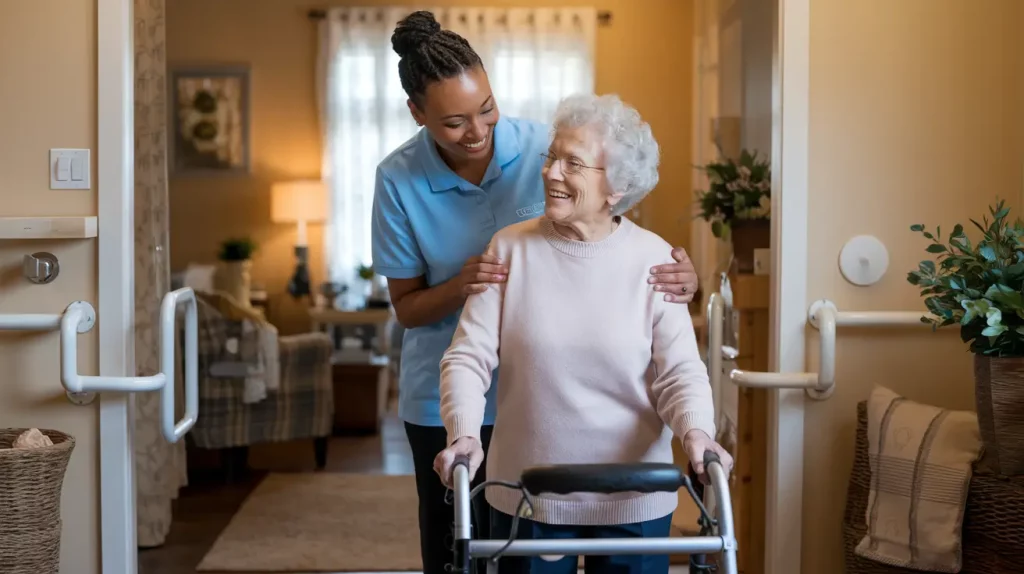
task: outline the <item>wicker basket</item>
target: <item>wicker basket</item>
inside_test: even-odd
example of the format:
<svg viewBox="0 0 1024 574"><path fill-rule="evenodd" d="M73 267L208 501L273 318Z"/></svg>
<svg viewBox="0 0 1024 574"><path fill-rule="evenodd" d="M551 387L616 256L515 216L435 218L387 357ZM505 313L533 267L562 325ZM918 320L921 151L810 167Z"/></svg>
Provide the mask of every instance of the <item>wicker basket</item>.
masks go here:
<svg viewBox="0 0 1024 574"><path fill-rule="evenodd" d="M974 359L974 371L979 428L989 466L998 474L1010 476L1024 475L1024 357L991 357L975 354Z"/></svg>
<svg viewBox="0 0 1024 574"><path fill-rule="evenodd" d="M981 460L975 467L969 487L967 503L962 526L962 574L1017 574L1023 570L1014 564L1024 563L1024 479L1010 479L993 474ZM856 547L867 531L866 516L871 477L867 431L867 402L860 402L857 408L858 417L855 458L848 488L843 527L844 547L847 574L886 574L919 573L921 571L887 565L860 557L855 552Z"/></svg>
<svg viewBox="0 0 1024 574"><path fill-rule="evenodd" d="M12 449L12 442L27 429L9 428L0 430L0 574L49 574L59 572L61 523L60 509L62 486L68 462L75 445L74 438L62 432L46 429L39 430L55 444L45 447Z"/></svg>

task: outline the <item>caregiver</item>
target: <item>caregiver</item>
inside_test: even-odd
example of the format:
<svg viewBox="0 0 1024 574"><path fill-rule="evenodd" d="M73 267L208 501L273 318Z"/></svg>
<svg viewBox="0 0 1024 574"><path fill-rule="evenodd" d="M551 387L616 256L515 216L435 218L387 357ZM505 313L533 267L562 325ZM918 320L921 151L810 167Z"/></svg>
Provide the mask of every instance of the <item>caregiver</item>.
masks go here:
<svg viewBox="0 0 1024 574"><path fill-rule="evenodd" d="M434 457L447 447L447 434L440 415L440 360L451 343L466 296L486 290L487 284L506 281L508 271L501 260L482 254L496 232L509 225L539 216L544 212L545 194L541 173L550 139L550 127L530 120L501 117L480 58L464 38L441 27L430 12L416 11L399 23L391 38L393 48L400 57L398 71L413 119L424 128L378 164L372 214L372 251L374 272L387 278L391 301L400 324L406 328L400 360L399 416L404 422L414 461L419 507L420 543L424 574L444 574L452 558L450 532L454 516L453 508L445 502L446 489L433 470ZM670 253L675 263L651 267L648 281L670 301L686 305L697 289L697 278L686 252L679 247ZM493 384L489 389L480 440L486 453L495 413ZM475 537L488 538L489 507L478 504ZM476 484L485 479L483 472L477 474Z"/></svg>

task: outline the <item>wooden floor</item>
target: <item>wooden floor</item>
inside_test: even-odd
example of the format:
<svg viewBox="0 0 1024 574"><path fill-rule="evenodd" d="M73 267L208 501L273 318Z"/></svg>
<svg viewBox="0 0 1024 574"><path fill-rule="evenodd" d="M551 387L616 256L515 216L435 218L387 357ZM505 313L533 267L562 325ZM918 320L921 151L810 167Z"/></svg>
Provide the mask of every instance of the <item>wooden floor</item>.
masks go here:
<svg viewBox="0 0 1024 574"><path fill-rule="evenodd" d="M174 505L172 527L163 546L139 551L139 574L194 574L197 566L250 492L268 472L312 472L315 468L312 440L252 448L248 463L253 470L248 476L232 484L226 484L216 476L192 478L192 484L183 489ZM330 441L326 471L380 474L413 474L412 458L401 421L394 416L386 418L380 435L367 437L335 437Z"/></svg>

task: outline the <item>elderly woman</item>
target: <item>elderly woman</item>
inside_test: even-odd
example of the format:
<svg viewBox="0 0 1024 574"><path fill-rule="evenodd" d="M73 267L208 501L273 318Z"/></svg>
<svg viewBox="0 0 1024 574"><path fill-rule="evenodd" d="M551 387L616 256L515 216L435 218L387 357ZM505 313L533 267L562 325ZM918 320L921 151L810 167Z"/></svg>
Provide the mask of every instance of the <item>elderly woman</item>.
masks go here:
<svg viewBox="0 0 1024 574"><path fill-rule="evenodd" d="M669 244L621 216L651 192L658 180L659 148L648 125L615 95L568 97L558 108L553 124L554 135L542 172L547 195L543 217L510 226L496 233L489 249L511 267L507 283L492 285L467 300L454 338L441 363L441 411L450 446L438 455L434 467L447 485L456 455L469 455L473 475L484 459L479 437L492 370L500 365L496 402L497 415L487 460L487 479L517 481L525 468L544 464L672 462L672 433L681 438L692 467L702 475L704 450L716 451L729 469L732 459L714 440L713 403L706 368L698 353L693 326L686 307L669 303L641 278L645 269L668 261ZM520 520L519 538L667 537L678 496L673 493L623 493L610 495L583 494L533 497L531 518ZM665 573L668 568L668 556L586 557L586 572ZM491 538L507 538L522 495L513 489L487 488L486 498L492 507ZM577 567L574 556L556 560L502 558L501 570L574 573Z"/></svg>

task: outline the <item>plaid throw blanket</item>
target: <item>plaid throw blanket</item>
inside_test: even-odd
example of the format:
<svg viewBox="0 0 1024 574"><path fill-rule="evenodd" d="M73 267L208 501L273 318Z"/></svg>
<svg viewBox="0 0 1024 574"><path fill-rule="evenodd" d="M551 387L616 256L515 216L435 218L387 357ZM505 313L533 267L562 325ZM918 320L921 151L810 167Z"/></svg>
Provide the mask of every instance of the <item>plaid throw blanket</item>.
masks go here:
<svg viewBox="0 0 1024 574"><path fill-rule="evenodd" d="M279 387L279 369L278 332L274 326L250 312L238 306L232 300L217 293L196 293L205 312L200 313L199 338L199 354L209 361L207 373L212 379L232 379L225 384L235 384L235 379L241 380L243 385L242 401L246 403L254 403L264 400L269 392L276 392Z"/></svg>
<svg viewBox="0 0 1024 574"><path fill-rule="evenodd" d="M866 515L867 533L855 550L859 556L890 565L928 571L955 573L960 571L962 563L961 527L973 463L980 456L981 444L976 414L965 411L952 411L911 401L885 388L875 387L868 401L868 433L871 485Z"/></svg>

